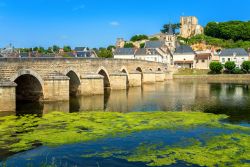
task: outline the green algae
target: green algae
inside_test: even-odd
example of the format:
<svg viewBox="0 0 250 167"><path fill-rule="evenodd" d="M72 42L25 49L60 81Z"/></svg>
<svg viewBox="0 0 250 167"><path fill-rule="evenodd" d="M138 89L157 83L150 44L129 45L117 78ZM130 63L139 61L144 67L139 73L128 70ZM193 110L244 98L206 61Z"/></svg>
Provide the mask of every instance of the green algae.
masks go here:
<svg viewBox="0 0 250 167"><path fill-rule="evenodd" d="M143 162L150 166L161 166L172 165L177 163L177 161L182 161L188 164L195 164L195 165L211 167L217 166L221 167L228 166L235 166L250 167L249 159L250 161L250 136L246 134L233 133L235 134L223 135L215 136L203 143L196 139L193 139L189 146L184 147L182 146L165 146L162 144L155 144L143 143L139 145L136 149L129 152L125 150L104 150L103 152L86 155L82 156L86 158L97 157L101 157L105 158L112 157L124 159L130 162Z"/></svg>
<svg viewBox="0 0 250 167"><path fill-rule="evenodd" d="M0 148L12 151L13 152L17 152L31 149L35 147L39 144L49 146L56 146L81 142L91 141L109 137L124 135L135 132L148 130L169 129L173 130L180 129L187 129L202 126L214 127L238 130L239 131L249 131L249 127L245 127L223 123L219 121L226 118L226 116L220 115L209 114L198 112L135 112L126 114L114 112L97 112L71 113L52 112L52 113L45 115L41 118L35 115L29 115L21 117L11 116L0 118ZM127 159L134 161L132 156Z"/></svg>

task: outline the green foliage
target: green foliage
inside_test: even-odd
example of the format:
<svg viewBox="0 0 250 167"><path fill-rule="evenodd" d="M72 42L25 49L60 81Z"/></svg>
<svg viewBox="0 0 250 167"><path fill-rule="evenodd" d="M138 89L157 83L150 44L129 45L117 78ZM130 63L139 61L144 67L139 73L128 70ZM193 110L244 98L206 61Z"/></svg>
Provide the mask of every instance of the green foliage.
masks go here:
<svg viewBox="0 0 250 167"><path fill-rule="evenodd" d="M242 48L246 49L250 48L250 41L242 41L242 40L234 42L233 40L226 40L212 37L204 35L199 35L195 36L190 38L191 39L181 38L179 37L178 39L183 41L188 44L191 45L204 42L208 45L216 46L224 48Z"/></svg>
<svg viewBox="0 0 250 167"><path fill-rule="evenodd" d="M112 51L104 48L100 48L97 54L98 57L101 58L112 58L113 56L113 55Z"/></svg>
<svg viewBox="0 0 250 167"><path fill-rule="evenodd" d="M111 45L107 47L107 50L111 51L116 48L115 46Z"/></svg>
<svg viewBox="0 0 250 167"><path fill-rule="evenodd" d="M180 29L181 25L180 23L175 23L177 24L171 24L173 31L174 35L176 32L176 30ZM165 33L169 32L169 24L165 24L163 27L164 28L160 31L163 33Z"/></svg>
<svg viewBox="0 0 250 167"><path fill-rule="evenodd" d="M236 65L235 62L231 61L227 61L225 64L225 65L226 71L227 69L230 73L235 69Z"/></svg>
<svg viewBox="0 0 250 167"><path fill-rule="evenodd" d="M64 52L71 52L72 50L70 46L64 46L63 48Z"/></svg>
<svg viewBox="0 0 250 167"><path fill-rule="evenodd" d="M131 38L130 40L134 42L143 40L147 40L148 38L148 36L146 35L136 35L132 37Z"/></svg>
<svg viewBox="0 0 250 167"><path fill-rule="evenodd" d="M223 65L219 62L211 62L209 66L210 69L212 73L216 73L216 74L220 73L223 68Z"/></svg>
<svg viewBox="0 0 250 167"><path fill-rule="evenodd" d="M54 53L59 53L60 47L56 45L53 45L52 48Z"/></svg>
<svg viewBox="0 0 250 167"><path fill-rule="evenodd" d="M153 37L148 40L153 41L158 41L160 39L156 37Z"/></svg>
<svg viewBox="0 0 250 167"><path fill-rule="evenodd" d="M140 48L144 48L145 47L145 43L141 43L140 46Z"/></svg>
<svg viewBox="0 0 250 167"><path fill-rule="evenodd" d="M229 40L231 39L235 41L241 40L246 41L250 41L250 22L236 21L231 21L227 22L220 22L222 23L212 22L208 23L204 30L205 34L212 37L219 38L227 40Z"/></svg>
<svg viewBox="0 0 250 167"><path fill-rule="evenodd" d="M242 64L242 68L245 72L249 73L250 69L250 61L244 61Z"/></svg>
<svg viewBox="0 0 250 167"><path fill-rule="evenodd" d="M233 69L232 72L234 74L244 74L244 72L239 68L237 67Z"/></svg>
<svg viewBox="0 0 250 167"><path fill-rule="evenodd" d="M124 48L133 48L136 47L132 44L134 43L125 43Z"/></svg>

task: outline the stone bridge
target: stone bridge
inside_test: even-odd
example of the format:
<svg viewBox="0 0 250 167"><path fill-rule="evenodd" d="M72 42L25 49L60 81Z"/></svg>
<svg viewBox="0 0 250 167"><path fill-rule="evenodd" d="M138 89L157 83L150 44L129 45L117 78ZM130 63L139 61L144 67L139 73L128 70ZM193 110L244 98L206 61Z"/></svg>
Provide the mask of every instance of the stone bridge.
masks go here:
<svg viewBox="0 0 250 167"><path fill-rule="evenodd" d="M132 87L141 86L142 84L146 84L164 81L168 77L166 64L137 60L100 59L81 59L47 58L39 59L41 58L27 59L4 59L0 59L0 111L14 111L15 109L16 100L37 101L62 101L69 100L70 96L104 94L105 88L114 89L127 89L128 86Z"/></svg>

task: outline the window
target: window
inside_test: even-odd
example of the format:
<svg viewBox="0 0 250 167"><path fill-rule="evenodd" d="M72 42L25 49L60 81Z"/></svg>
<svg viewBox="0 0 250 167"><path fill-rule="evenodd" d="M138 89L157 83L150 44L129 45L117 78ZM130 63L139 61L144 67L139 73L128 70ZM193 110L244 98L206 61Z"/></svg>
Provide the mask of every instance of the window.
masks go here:
<svg viewBox="0 0 250 167"><path fill-rule="evenodd" d="M225 58L222 58L222 62L225 63Z"/></svg>
<svg viewBox="0 0 250 167"><path fill-rule="evenodd" d="M205 60L202 60L202 63L205 63Z"/></svg>
<svg viewBox="0 0 250 167"><path fill-rule="evenodd" d="M228 61L231 61L230 57L229 59L228 57Z"/></svg>

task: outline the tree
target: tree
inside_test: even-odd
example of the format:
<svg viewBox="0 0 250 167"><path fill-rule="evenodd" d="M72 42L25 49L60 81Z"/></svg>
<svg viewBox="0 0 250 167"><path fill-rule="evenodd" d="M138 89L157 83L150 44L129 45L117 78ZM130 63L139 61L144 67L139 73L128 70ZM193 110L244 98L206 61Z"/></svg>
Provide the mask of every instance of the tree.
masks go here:
<svg viewBox="0 0 250 167"><path fill-rule="evenodd" d="M97 54L98 57L103 58L112 58L113 56L112 51L104 48L103 48L99 49L99 50Z"/></svg>
<svg viewBox="0 0 250 167"><path fill-rule="evenodd" d="M235 62L231 61L229 61L225 63L225 67L231 74L232 72L235 68L236 66Z"/></svg>
<svg viewBox="0 0 250 167"><path fill-rule="evenodd" d="M245 72L249 73L250 69L250 61L244 61L242 64L242 68Z"/></svg>
<svg viewBox="0 0 250 167"><path fill-rule="evenodd" d="M64 52L71 52L72 50L70 46L64 46L63 48Z"/></svg>
<svg viewBox="0 0 250 167"><path fill-rule="evenodd" d="M153 41L158 41L160 39L156 37L153 37L148 40Z"/></svg>
<svg viewBox="0 0 250 167"><path fill-rule="evenodd" d="M211 62L209 67L211 71L211 72L216 74L220 73L223 68L223 65L219 62Z"/></svg>
<svg viewBox="0 0 250 167"><path fill-rule="evenodd" d="M136 47L132 44L134 43L125 43L124 48L133 48Z"/></svg>
<svg viewBox="0 0 250 167"><path fill-rule="evenodd" d="M230 21L226 22L219 22L221 23L216 22L212 22L208 23L204 30L205 35L217 38L228 40L239 41L239 40L246 41L250 41L250 22L236 21Z"/></svg>
<svg viewBox="0 0 250 167"><path fill-rule="evenodd" d="M130 40L134 42L143 40L147 40L148 38L148 36L146 35L136 35L132 37L131 38Z"/></svg>
<svg viewBox="0 0 250 167"><path fill-rule="evenodd" d="M140 46L140 48L144 48L145 47L145 43L141 43Z"/></svg>
<svg viewBox="0 0 250 167"><path fill-rule="evenodd" d="M60 47L56 45L54 45L53 44L52 49L54 53L59 53Z"/></svg>
<svg viewBox="0 0 250 167"><path fill-rule="evenodd" d="M162 30L161 31L162 33L166 33L169 32L170 25L172 26L173 32L175 35L177 31L177 30L181 28L181 24L180 23L176 23L176 24L166 24L164 25Z"/></svg>
<svg viewBox="0 0 250 167"><path fill-rule="evenodd" d="M111 51L116 48L115 46L111 45L107 47L108 48L106 49Z"/></svg>

